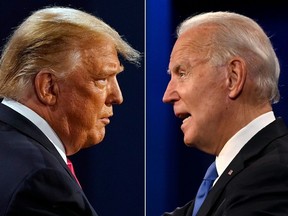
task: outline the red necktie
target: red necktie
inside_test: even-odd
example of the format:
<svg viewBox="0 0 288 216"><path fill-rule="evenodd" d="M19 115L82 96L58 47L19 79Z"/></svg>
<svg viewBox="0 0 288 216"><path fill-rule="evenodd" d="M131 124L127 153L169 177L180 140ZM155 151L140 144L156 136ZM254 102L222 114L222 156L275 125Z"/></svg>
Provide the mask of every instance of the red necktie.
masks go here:
<svg viewBox="0 0 288 216"><path fill-rule="evenodd" d="M80 182L78 180L76 176L72 162L67 158L67 165L73 175L80 187L81 187Z"/></svg>

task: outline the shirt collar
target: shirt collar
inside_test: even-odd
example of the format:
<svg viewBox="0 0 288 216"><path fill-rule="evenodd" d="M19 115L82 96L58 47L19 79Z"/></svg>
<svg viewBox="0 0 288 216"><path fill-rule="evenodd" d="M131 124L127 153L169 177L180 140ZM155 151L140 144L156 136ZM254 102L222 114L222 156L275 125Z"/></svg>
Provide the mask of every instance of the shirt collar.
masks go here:
<svg viewBox="0 0 288 216"><path fill-rule="evenodd" d="M220 176L228 166L233 159L248 141L257 133L262 129L275 120L275 117L273 111L271 111L264 114L263 114L252 121L247 125L240 130L231 138L228 141L224 146L220 153L216 158L216 165L218 176Z"/></svg>
<svg viewBox="0 0 288 216"><path fill-rule="evenodd" d="M46 136L51 142L59 153L65 162L67 163L67 159L64 146L60 139L55 132L45 120L35 112L26 106L14 100L8 98L4 98L2 102L2 104L4 104L25 117L35 124Z"/></svg>

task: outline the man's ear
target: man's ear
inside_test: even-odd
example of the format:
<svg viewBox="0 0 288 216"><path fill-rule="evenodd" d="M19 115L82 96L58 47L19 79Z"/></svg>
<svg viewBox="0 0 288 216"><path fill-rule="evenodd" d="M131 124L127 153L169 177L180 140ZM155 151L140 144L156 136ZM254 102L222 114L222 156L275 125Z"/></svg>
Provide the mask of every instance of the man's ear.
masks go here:
<svg viewBox="0 0 288 216"><path fill-rule="evenodd" d="M35 87L35 91L38 98L43 104L49 105L53 105L56 103L58 94L59 92L57 80L54 74L52 72L47 69L42 69L36 76L34 80Z"/></svg>
<svg viewBox="0 0 288 216"><path fill-rule="evenodd" d="M245 82L247 73L245 63L242 59L234 59L230 61L228 65L228 84L229 94L229 98L234 99L238 97L241 93L244 87Z"/></svg>

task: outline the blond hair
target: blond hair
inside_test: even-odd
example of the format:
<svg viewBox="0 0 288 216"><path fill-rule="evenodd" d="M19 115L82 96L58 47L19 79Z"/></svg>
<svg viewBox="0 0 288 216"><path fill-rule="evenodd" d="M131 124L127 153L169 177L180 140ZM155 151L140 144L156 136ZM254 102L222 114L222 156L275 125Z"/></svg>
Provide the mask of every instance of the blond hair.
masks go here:
<svg viewBox="0 0 288 216"><path fill-rule="evenodd" d="M87 13L73 8L57 7L51 7L37 10L23 22L14 32L10 38L3 51L0 62L0 97L8 97L17 100L21 98L23 92L28 88L32 86L32 81L35 75L43 68L47 68L57 72L59 76L63 76L65 70L70 63L72 58L81 61L81 56L79 56L79 49L93 40L102 39L106 39L113 42L118 53L131 63L139 64L140 53L134 49L111 27L100 19Z"/></svg>

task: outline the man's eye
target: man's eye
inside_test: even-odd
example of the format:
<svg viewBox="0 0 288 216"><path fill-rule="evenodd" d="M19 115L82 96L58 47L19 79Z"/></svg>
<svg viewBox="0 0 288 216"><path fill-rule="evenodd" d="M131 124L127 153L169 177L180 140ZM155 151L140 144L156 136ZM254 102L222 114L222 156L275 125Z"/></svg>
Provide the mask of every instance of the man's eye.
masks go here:
<svg viewBox="0 0 288 216"><path fill-rule="evenodd" d="M95 80L95 85L98 87L104 87L107 83L107 79L105 78L101 79L99 79Z"/></svg>
<svg viewBox="0 0 288 216"><path fill-rule="evenodd" d="M186 73L185 71L178 71L178 75L180 78L185 77Z"/></svg>
<svg viewBox="0 0 288 216"><path fill-rule="evenodd" d="M107 79L105 78L101 79L100 79L95 82L103 83L103 84L107 82Z"/></svg>

